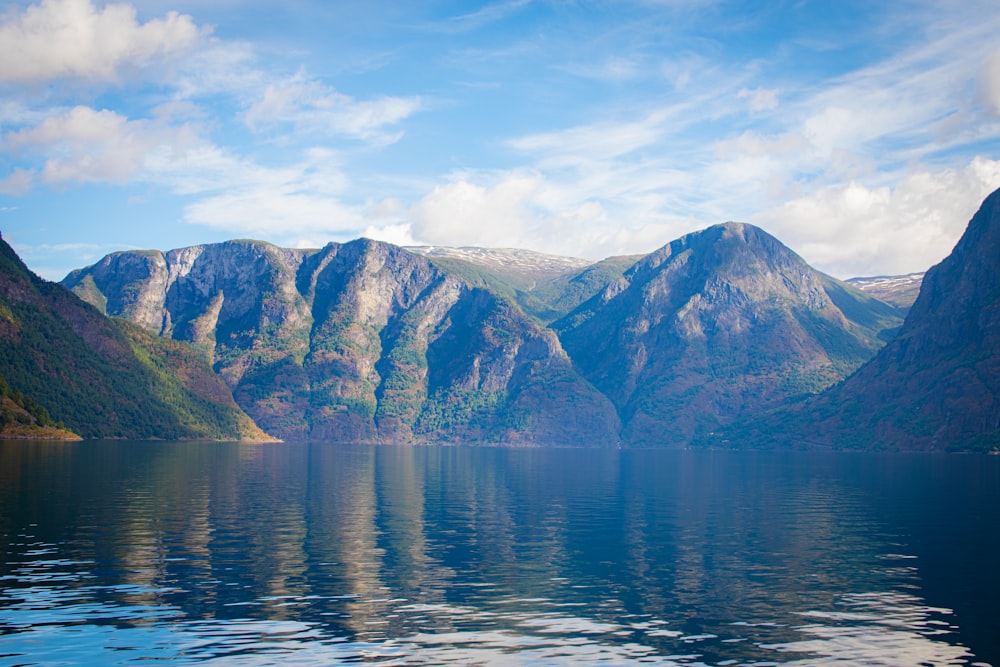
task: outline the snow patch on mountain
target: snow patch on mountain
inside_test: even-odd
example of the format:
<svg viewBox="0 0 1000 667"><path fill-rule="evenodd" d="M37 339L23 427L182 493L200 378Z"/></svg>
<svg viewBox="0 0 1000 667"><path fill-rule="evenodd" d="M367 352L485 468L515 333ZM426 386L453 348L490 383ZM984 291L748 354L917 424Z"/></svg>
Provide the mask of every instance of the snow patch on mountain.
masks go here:
<svg viewBox="0 0 1000 667"><path fill-rule="evenodd" d="M556 276L583 269L595 263L593 260L553 255L522 249L465 247L419 246L408 246L405 250L431 258L439 258L456 259L487 268L513 270L544 276Z"/></svg>

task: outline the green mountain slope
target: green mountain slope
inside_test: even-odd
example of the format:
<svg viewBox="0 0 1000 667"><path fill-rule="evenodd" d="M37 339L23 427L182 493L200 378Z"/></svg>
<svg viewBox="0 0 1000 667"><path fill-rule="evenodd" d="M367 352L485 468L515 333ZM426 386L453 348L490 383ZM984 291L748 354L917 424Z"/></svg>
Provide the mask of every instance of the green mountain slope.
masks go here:
<svg viewBox="0 0 1000 667"><path fill-rule="evenodd" d="M46 409L31 398L9 387L4 379L0 376L0 439L63 440L79 440L80 436L66 429L52 420Z"/></svg>
<svg viewBox="0 0 1000 667"><path fill-rule="evenodd" d="M199 355L185 345L152 336L134 324L108 319L59 285L42 280L30 272L6 243L0 239L0 373L11 387L44 407L52 419L86 438L157 438L268 439L234 403L228 390Z"/></svg>

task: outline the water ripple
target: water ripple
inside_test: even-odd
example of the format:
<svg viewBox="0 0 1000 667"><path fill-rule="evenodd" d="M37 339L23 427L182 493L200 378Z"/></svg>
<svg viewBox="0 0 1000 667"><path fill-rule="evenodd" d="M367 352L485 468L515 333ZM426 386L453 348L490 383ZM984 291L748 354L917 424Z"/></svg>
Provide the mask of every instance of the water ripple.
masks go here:
<svg viewBox="0 0 1000 667"><path fill-rule="evenodd" d="M131 665L138 661L245 666L337 664L418 665L842 665L970 665L996 653L995 537L982 526L1000 525L1000 476L992 459L959 469L952 484L941 482L949 468L906 459L880 471L876 459L746 456L721 454L362 448L288 445L269 447L88 443L47 460L43 451L0 445L0 665Z"/></svg>

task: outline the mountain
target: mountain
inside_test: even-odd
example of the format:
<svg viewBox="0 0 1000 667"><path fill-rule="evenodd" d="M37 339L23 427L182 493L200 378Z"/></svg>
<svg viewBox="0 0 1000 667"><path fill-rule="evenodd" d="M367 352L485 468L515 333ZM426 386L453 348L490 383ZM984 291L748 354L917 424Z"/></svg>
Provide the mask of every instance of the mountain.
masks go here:
<svg viewBox="0 0 1000 667"><path fill-rule="evenodd" d="M748 425L741 435L751 443L770 443L779 434L782 444L848 448L1000 450L1000 189L985 199L950 255L926 273L919 294L897 336L868 363L847 380L793 412L780 413L759 425Z"/></svg>
<svg viewBox="0 0 1000 667"><path fill-rule="evenodd" d="M235 241L176 250L114 253L88 268L71 273L62 283L108 314L129 319L155 334L190 342L200 348L232 390L237 403L266 431L284 437L377 442L503 442L511 444L616 445L618 420L609 401L576 373L553 332L543 329L502 293L482 288L459 272L443 270L424 256L388 244L362 239L343 244L332 243L319 250L290 250L255 241Z"/></svg>
<svg viewBox="0 0 1000 667"><path fill-rule="evenodd" d="M432 246L406 246L407 251L427 257L433 260L451 261L482 268L504 281L528 290L535 284L579 271L594 263L590 260L542 253L529 250L506 248L454 247Z"/></svg>
<svg viewBox="0 0 1000 667"><path fill-rule="evenodd" d="M925 274L920 272L897 276L857 277L849 279L846 282L879 299L905 310L909 309L915 301L920 290L921 284Z"/></svg>
<svg viewBox="0 0 1000 667"><path fill-rule="evenodd" d="M681 238L640 260L588 301L552 325L578 370L616 405L623 427L623 440L632 446L684 445L727 424L817 392L843 379L875 354L884 343L879 335L900 325L898 310L815 270L776 239L750 224L726 223Z"/></svg>
<svg viewBox="0 0 1000 667"><path fill-rule="evenodd" d="M557 256L517 249L454 248L431 246L405 248L410 251L425 256L434 264L446 272L460 276L471 285L486 288L517 303L527 315L545 326L563 316L615 280L630 266L640 259L642 255L613 257L597 262L577 258Z"/></svg>
<svg viewBox="0 0 1000 667"><path fill-rule="evenodd" d="M10 247L0 238L0 373L11 391L41 409L34 417L43 426L50 415L83 438L268 439L236 405L228 389L199 354L182 344L154 337L134 324L109 319L59 285L42 280L28 270Z"/></svg>

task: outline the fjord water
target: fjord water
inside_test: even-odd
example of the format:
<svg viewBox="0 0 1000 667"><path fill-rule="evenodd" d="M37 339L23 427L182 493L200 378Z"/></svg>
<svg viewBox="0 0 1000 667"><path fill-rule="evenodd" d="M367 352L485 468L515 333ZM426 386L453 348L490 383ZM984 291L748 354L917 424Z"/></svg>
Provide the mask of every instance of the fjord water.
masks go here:
<svg viewBox="0 0 1000 667"><path fill-rule="evenodd" d="M356 447L329 443L267 445L99 442L70 444L2 442L0 454L0 665L126 665L148 660L227 665L419 664L900 665L996 664L1000 657L1000 537L1000 457L916 455Z"/></svg>

